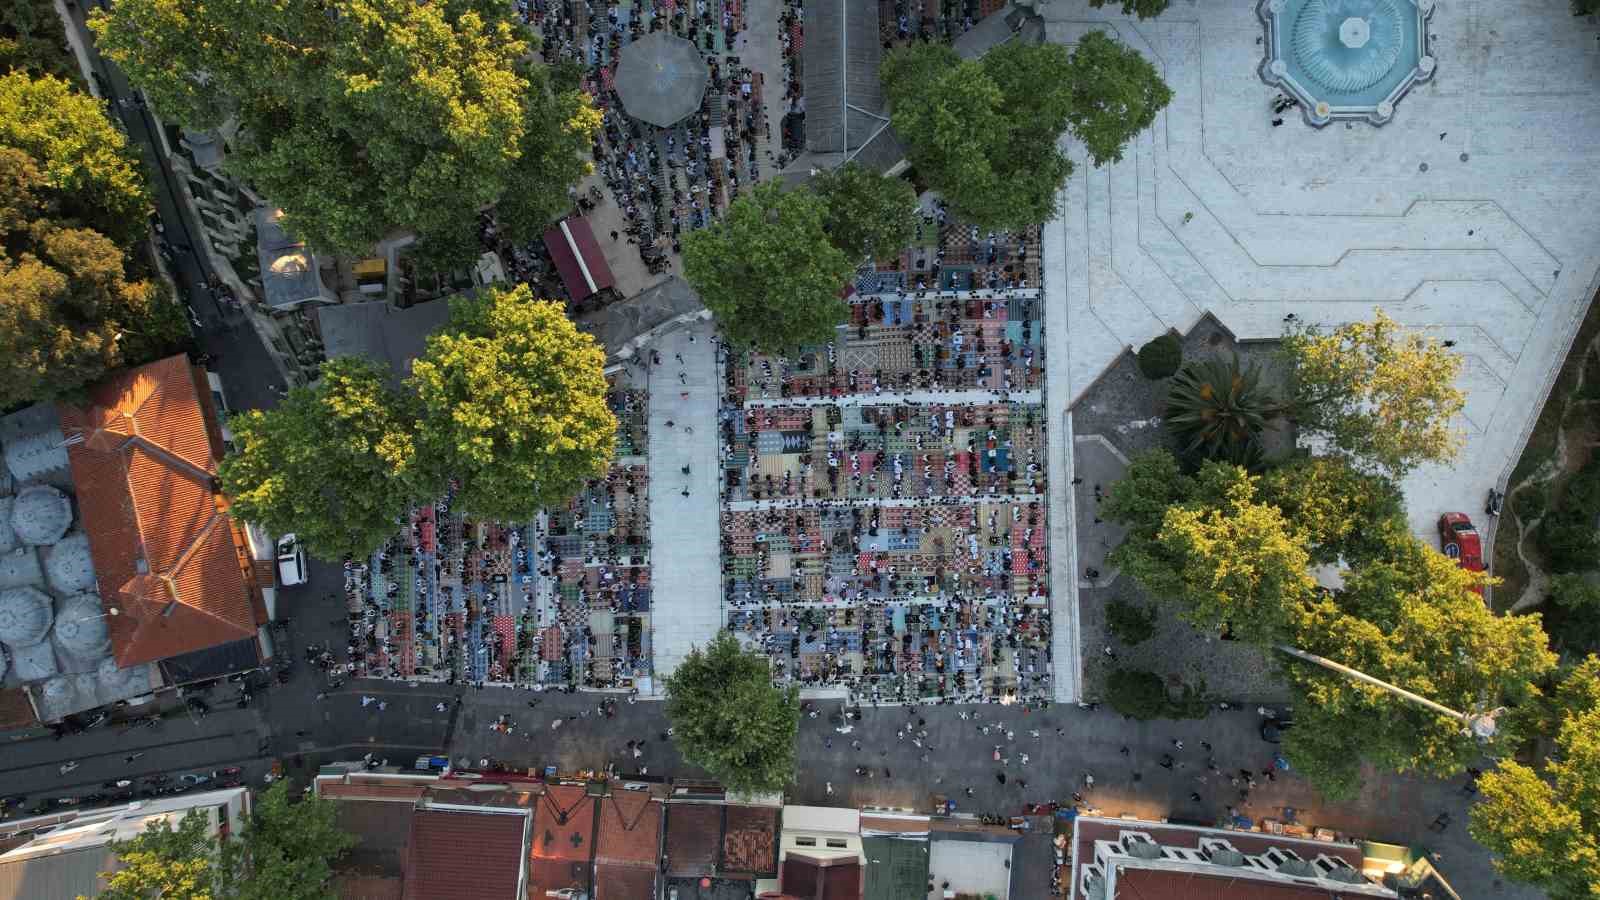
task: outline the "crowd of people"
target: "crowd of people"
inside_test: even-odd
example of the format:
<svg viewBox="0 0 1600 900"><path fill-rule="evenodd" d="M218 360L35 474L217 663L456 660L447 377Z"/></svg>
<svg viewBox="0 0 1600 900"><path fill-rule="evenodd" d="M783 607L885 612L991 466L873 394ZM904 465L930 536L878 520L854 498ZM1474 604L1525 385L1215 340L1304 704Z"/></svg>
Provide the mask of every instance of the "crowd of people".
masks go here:
<svg viewBox="0 0 1600 900"><path fill-rule="evenodd" d="M453 509L453 490L434 504L412 510L399 534L370 558L345 562L346 598L351 626L348 673L361 676L457 683L509 683L545 687L623 687L650 671L648 630L650 609L648 471L645 464L647 397L644 391L614 382L607 401L619 420L618 453L623 460L586 485L565 507L547 510L534 522L511 524L475 520Z"/></svg>
<svg viewBox="0 0 1600 900"><path fill-rule="evenodd" d="M1007 391L1035 390L1042 383L1042 324L1036 291L907 292L889 277L851 299L853 321L834 343L804 350L795 360L728 350L723 352L723 408L720 414L724 607L729 627L768 655L780 676L806 686L843 688L861 702L1017 702L1050 696L1045 416L1039 401L1002 400ZM956 390L995 392L981 402L950 395ZM939 279L956 274L934 254ZM1011 253L997 237L993 253Z"/></svg>
<svg viewBox="0 0 1600 900"><path fill-rule="evenodd" d="M668 267L668 254L680 251L683 232L707 226L720 210L777 165L765 103L763 76L741 57L746 27L743 4L735 0L683 0L679 2L592 3L551 0L523 2L524 17L542 34L542 52L547 62L578 65L582 71L582 83L603 115L603 127L591 150L597 174L626 223L627 238L653 272ZM629 114L615 90L616 69L633 41L660 30L693 42L705 59L710 78L701 108L670 127L658 127ZM797 81L781 86L785 94L798 93Z"/></svg>

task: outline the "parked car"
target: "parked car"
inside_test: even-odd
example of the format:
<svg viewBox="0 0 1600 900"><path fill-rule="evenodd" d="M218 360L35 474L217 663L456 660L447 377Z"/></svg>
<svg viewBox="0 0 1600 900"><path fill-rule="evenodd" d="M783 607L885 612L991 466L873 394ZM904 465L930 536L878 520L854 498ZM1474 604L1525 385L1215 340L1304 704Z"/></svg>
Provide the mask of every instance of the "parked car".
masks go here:
<svg viewBox="0 0 1600 900"><path fill-rule="evenodd" d="M1280 743L1284 733L1293 726L1294 722L1292 718L1284 717L1276 718L1262 718L1259 728L1261 739L1270 743Z"/></svg>
<svg viewBox="0 0 1600 900"><path fill-rule="evenodd" d="M1463 512L1447 512L1441 516L1438 523L1441 552L1455 560L1461 568L1479 573L1485 570L1483 559L1481 538L1470 518ZM1477 592L1482 594L1482 587L1476 587Z"/></svg>
<svg viewBox="0 0 1600 900"><path fill-rule="evenodd" d="M280 587L291 587L303 584L307 581L307 571L306 556L295 534L291 533L278 538L277 547L278 582Z"/></svg>
<svg viewBox="0 0 1600 900"><path fill-rule="evenodd" d="M228 420L231 415L231 409L227 402L221 378L217 374L207 371L207 380L216 410L224 449L230 453L234 451L234 437L228 426Z"/></svg>

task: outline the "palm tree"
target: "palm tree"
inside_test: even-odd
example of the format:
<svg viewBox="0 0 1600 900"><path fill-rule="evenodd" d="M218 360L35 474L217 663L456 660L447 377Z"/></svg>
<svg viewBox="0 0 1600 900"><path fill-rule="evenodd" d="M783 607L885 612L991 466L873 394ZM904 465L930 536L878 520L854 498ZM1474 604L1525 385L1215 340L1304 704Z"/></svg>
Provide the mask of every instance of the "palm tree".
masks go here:
<svg viewBox="0 0 1600 900"><path fill-rule="evenodd" d="M1283 413L1282 405L1261 383L1261 369L1255 365L1242 365L1236 354L1226 359L1218 357L1187 362L1174 377L1167 400L1166 424L1183 444L1183 454L1202 454L1207 458L1228 461L1247 466L1261 454L1258 439L1267 421Z"/></svg>

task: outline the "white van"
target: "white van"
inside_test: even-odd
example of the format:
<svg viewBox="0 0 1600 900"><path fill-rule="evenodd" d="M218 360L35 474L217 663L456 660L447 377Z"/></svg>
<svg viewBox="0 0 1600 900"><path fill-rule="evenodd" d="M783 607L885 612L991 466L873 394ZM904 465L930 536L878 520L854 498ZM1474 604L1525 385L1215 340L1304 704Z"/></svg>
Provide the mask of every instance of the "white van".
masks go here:
<svg viewBox="0 0 1600 900"><path fill-rule="evenodd" d="M304 584L307 579L307 569L305 553L298 543L297 536L291 533L278 538L277 550L278 583L280 587L290 587Z"/></svg>
<svg viewBox="0 0 1600 900"><path fill-rule="evenodd" d="M228 420L231 415L232 411L227 402L221 378L208 370L207 378L218 417L219 428L225 451L231 453L235 451L234 442L234 437L228 426Z"/></svg>

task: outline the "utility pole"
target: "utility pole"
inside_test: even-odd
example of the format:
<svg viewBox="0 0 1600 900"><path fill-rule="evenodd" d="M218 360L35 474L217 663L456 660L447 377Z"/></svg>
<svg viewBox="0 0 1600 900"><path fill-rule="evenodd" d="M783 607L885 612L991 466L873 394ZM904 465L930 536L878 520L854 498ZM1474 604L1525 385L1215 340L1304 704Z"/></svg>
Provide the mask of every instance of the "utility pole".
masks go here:
<svg viewBox="0 0 1600 900"><path fill-rule="evenodd" d="M1285 645L1278 645L1277 649L1304 661L1312 663L1353 679L1379 688L1398 697L1462 723L1466 731L1481 741L1491 739L1497 731L1496 718L1504 708L1484 712L1466 713L1457 711L1405 689L1324 657Z"/></svg>

